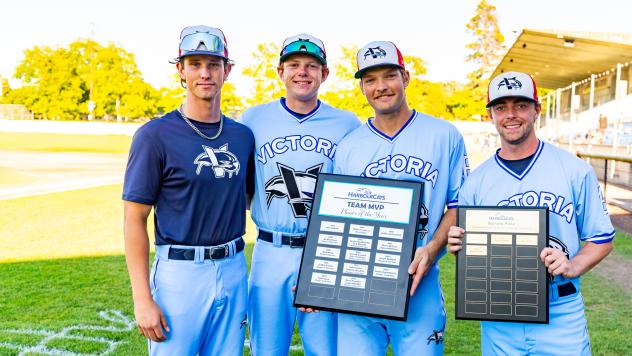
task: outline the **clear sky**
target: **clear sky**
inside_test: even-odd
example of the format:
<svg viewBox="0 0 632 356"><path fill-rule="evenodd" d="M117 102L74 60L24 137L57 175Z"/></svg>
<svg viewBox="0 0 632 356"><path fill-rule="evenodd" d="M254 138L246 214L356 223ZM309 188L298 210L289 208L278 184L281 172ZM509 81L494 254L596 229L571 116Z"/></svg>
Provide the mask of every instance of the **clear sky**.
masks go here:
<svg viewBox="0 0 632 356"><path fill-rule="evenodd" d="M465 63L466 52L465 45L471 40L464 27L474 13L478 0L364 0L360 1L344 0L305 1L301 0L247 0L186 0L182 1L146 0L31 0L10 1L3 0L0 5L0 76L12 78L16 66L23 58L23 51L36 45L64 46L77 39L91 37L103 44L112 42L135 55L139 68L148 82L157 87L167 85L175 68L168 61L177 55L178 38L181 29L188 25L204 24L221 28L227 36L230 54L237 64L229 80L236 84L240 93L247 93L250 85L240 75L242 69L247 66L258 43L269 42L281 43L285 37L304 32L315 35L324 41L331 65L339 60L341 44L361 46L372 40L390 40L396 43L403 54L421 57L426 61L429 79L437 81L450 80L464 81L466 74L473 68ZM632 32L632 2L627 0L488 0L496 6L501 30L510 46L514 36L524 28L603 32ZM12 86L19 84L12 79Z"/></svg>

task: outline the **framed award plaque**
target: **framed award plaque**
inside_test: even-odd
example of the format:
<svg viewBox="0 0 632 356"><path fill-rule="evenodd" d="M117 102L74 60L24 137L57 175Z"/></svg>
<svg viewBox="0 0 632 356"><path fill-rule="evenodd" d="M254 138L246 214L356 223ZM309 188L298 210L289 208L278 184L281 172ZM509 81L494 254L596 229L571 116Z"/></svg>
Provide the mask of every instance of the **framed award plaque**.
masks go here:
<svg viewBox="0 0 632 356"><path fill-rule="evenodd" d="M294 303L295 306L399 320L406 320L412 278L407 271L414 254L423 192L423 183L330 174L320 174L316 185L314 198L299 275Z"/></svg>
<svg viewBox="0 0 632 356"><path fill-rule="evenodd" d="M463 239L463 249L457 254L456 295L456 319L466 319L542 323L549 323L549 280L546 266L540 261L539 254L548 244L548 210L544 208L518 207L485 207L459 206L457 224L466 230Z"/></svg>

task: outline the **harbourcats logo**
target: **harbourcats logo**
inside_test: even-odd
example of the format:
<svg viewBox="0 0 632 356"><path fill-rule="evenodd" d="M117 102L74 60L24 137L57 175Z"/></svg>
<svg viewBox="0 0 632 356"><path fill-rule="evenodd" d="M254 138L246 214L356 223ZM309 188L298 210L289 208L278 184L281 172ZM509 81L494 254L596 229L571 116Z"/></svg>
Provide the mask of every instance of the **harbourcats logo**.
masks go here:
<svg viewBox="0 0 632 356"><path fill-rule="evenodd" d="M196 174L199 175L204 167L211 167L216 178L222 178L228 173L228 178L232 178L233 174L238 175L240 168L239 162L234 154L228 150L228 143L216 149L203 145L202 146L204 152L200 154L195 158L194 163L197 165Z"/></svg>
<svg viewBox="0 0 632 356"><path fill-rule="evenodd" d="M370 189L363 187L356 189L356 191L352 191L348 192L348 197L351 198L363 199L378 200L382 201L386 199L384 195L374 194Z"/></svg>

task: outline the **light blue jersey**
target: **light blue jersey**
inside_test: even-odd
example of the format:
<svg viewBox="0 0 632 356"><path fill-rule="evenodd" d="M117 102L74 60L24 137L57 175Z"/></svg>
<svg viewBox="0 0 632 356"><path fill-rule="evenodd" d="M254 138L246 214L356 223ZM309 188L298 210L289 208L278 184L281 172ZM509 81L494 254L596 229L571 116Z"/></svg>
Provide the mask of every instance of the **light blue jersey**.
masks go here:
<svg viewBox="0 0 632 356"><path fill-rule="evenodd" d="M540 141L534 155L526 169L519 175L506 167L496 154L478 167L466 181L460 191L459 205L492 206L514 206L547 207L549 211L550 246L563 250L571 260L580 250L580 240L601 243L609 242L613 239L615 232L610 220L603 197L593 169L583 161L570 153ZM549 295L550 303L550 324L537 324L494 322L482 322L482 342L483 354L556 354L583 355L590 354L582 297L579 291L579 278L567 279L560 275L552 281ZM559 287L573 283L574 292L561 297Z"/></svg>
<svg viewBox="0 0 632 356"><path fill-rule="evenodd" d="M297 115L285 106L286 102L282 99L251 108L244 112L241 121L253 131L255 138L255 162L256 172L255 193L251 206L252 217L260 232L253 252L249 288L248 316L250 327L251 348L253 355L288 355L295 322L297 320L305 355L336 355L337 317L334 312L300 313L293 306L294 295L290 287L296 285L303 248L295 248L282 243L284 236L305 236L316 180L320 172L332 172L334 155L339 141L361 123L352 113L337 109L319 101L316 108L306 115ZM262 232L274 237L272 242L261 240Z"/></svg>
<svg viewBox="0 0 632 356"><path fill-rule="evenodd" d="M241 122L250 128L255 136L256 184L256 191L251 207L252 218L259 229L271 232L278 232L295 235L305 235L316 179L320 172L330 173L332 169L332 162L339 141L352 130L361 124L354 114L334 108L320 101L314 111L301 118L295 117L280 100L247 109L242 115Z"/></svg>
<svg viewBox="0 0 632 356"><path fill-rule="evenodd" d="M381 132L370 121L350 134L339 144L334 163L334 173L371 177L418 181L424 182L423 211L420 222L417 246L425 246L435 233L446 208L456 208L458 199L459 189L469 170L464 141L457 129L451 123L414 111L406 123L392 138ZM370 355L384 355L390 341L395 355L439 355L443 353L443 337L445 325L445 315L443 298L439 282L438 260L446 251L442 251L428 271L410 302L408 320L404 322L346 314L339 314L339 339L338 354L343 355L357 354Z"/></svg>
<svg viewBox="0 0 632 356"><path fill-rule="evenodd" d="M457 205L459 188L470 170L462 136L453 125L445 121L415 111L403 127L392 137L387 136L374 127L370 121L346 137L340 144L335 157L334 173L361 176L416 181L424 182L423 210L427 213L428 219L427 224L421 226L417 247L426 245L433 235L440 222L446 207L454 209ZM446 252L443 250L439 258Z"/></svg>

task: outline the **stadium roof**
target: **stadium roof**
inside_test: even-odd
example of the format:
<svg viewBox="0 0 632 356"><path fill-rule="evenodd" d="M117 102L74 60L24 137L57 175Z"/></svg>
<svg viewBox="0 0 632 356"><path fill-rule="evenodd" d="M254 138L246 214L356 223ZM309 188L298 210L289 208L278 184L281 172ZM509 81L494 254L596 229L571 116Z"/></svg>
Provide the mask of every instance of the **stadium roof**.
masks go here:
<svg viewBox="0 0 632 356"><path fill-rule="evenodd" d="M566 87L573 82L578 82L589 77L593 74L598 74L616 67L617 62L624 64L632 61L632 35L626 34L579 32L567 32L544 30L534 30L524 29L494 71L492 77L506 71L519 71L531 74L535 79L539 87L553 89Z"/></svg>

